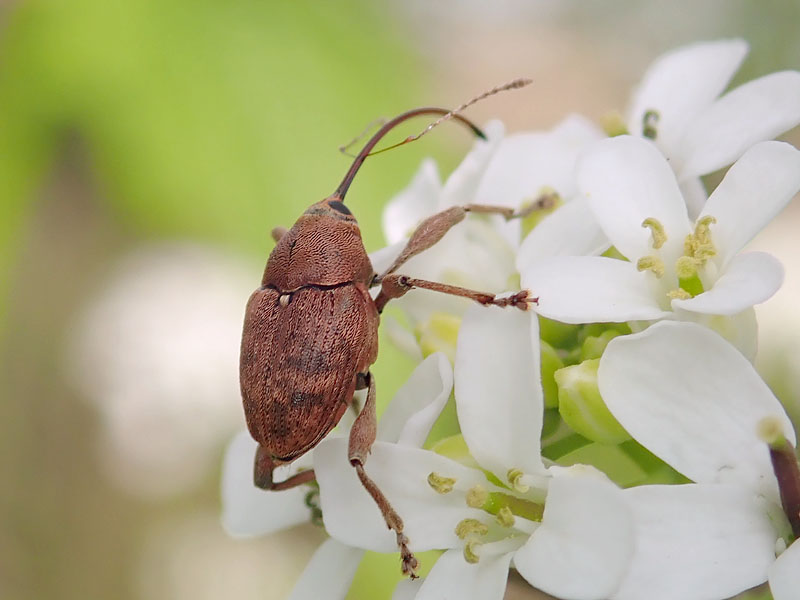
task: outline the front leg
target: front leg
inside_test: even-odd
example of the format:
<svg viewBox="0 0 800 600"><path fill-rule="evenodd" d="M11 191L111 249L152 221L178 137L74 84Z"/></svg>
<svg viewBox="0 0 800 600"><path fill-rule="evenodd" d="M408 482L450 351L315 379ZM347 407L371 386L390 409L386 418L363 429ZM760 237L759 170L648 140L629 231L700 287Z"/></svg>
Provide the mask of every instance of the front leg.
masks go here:
<svg viewBox="0 0 800 600"><path fill-rule="evenodd" d="M528 290L522 290L506 297L502 297L492 294L437 282L413 278L399 274L392 274L383 278L381 285L381 290L375 300L376 307L380 313L389 300L400 297L409 291L415 288L425 289L469 299L484 305L492 305L502 307L512 306L524 311L528 309L528 305L538 303L538 297L533 297Z"/></svg>
<svg viewBox="0 0 800 600"><path fill-rule="evenodd" d="M273 475L274 469L282 464L274 459L266 449L259 445L256 451L254 465L254 482L255 486L265 490L269 490L278 491L292 488L315 480L315 475L314 471L310 469L301 471L281 482L273 482Z"/></svg>
<svg viewBox="0 0 800 600"><path fill-rule="evenodd" d="M413 579L417 577L416 572L418 561L408 547L408 539L403 532L403 521L374 481L365 473L364 468L370 449L376 438L377 425L376 404L376 391L374 377L369 372L365 377L368 388L367 398L364 407L354 423L350 433L348 458L355 469L362 484L376 503L388 527L395 532L398 546L400 550L402 563L402 572ZM365 376L359 375L360 380Z"/></svg>

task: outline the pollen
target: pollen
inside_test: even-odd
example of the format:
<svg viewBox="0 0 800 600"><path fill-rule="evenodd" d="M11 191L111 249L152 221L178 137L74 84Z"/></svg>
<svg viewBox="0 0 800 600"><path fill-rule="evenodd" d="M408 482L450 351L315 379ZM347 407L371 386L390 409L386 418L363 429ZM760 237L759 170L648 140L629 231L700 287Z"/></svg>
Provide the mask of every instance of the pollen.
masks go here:
<svg viewBox="0 0 800 600"><path fill-rule="evenodd" d="M784 436L782 423L778 417L770 416L760 420L757 425L757 435L762 441L772 447L780 446L786 441Z"/></svg>
<svg viewBox="0 0 800 600"><path fill-rule="evenodd" d="M641 258L637 262L637 269L640 271L650 271L654 273L657 278L661 278L665 272L664 262L659 258L655 256L646 256Z"/></svg>
<svg viewBox="0 0 800 600"><path fill-rule="evenodd" d="M655 249L660 249L668 239L666 232L662 224L656 218L647 218L642 223L642 228L650 228L652 239L652 247Z"/></svg>
<svg viewBox="0 0 800 600"><path fill-rule="evenodd" d="M524 475L523 470L516 468L511 468L507 474L507 478L513 489L518 492L523 493L527 492L530 488L526 485L521 482L521 479Z"/></svg>
<svg viewBox="0 0 800 600"><path fill-rule="evenodd" d="M497 523L504 527L508 528L513 527L515 521L515 517L511 509L507 506L500 508L496 516Z"/></svg>
<svg viewBox="0 0 800 600"><path fill-rule="evenodd" d="M432 471L427 477L427 481L430 487L440 494L446 494L452 491L456 482L455 478L448 477L440 475Z"/></svg>
<svg viewBox="0 0 800 600"><path fill-rule="evenodd" d="M691 294L685 290L681 288L678 288L671 290L666 294L669 299L675 299L684 300L692 298Z"/></svg>
<svg viewBox="0 0 800 600"><path fill-rule="evenodd" d="M466 502L469 507L474 508L482 508L483 506L489 498L489 493L486 488L478 484L468 490L466 497Z"/></svg>
<svg viewBox="0 0 800 600"><path fill-rule="evenodd" d="M458 523L455 529L455 533L460 539L464 540L472 536L483 536L488 534L489 528L486 524L476 519L470 518L466 518Z"/></svg>
<svg viewBox="0 0 800 600"><path fill-rule="evenodd" d="M466 561L471 564L475 564L479 562L480 557L476 550L481 544L480 540L474 539L470 539L465 543L464 552L464 557Z"/></svg>

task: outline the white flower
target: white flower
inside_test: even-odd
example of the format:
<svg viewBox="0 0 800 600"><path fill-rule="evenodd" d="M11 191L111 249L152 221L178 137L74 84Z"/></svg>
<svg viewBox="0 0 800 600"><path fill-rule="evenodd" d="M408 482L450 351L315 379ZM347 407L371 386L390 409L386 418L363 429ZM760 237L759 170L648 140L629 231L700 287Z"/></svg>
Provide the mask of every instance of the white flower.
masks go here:
<svg viewBox="0 0 800 600"><path fill-rule="evenodd" d="M247 431L243 431L233 439L226 453L222 477L222 523L230 534L241 538L267 534L309 521L313 515L306 498L315 491L307 485L277 492L263 491L253 485L253 466L256 444ZM430 356L418 366L387 407L379 424L378 439L407 444L412 447L421 446L450 395L453 383L452 367L443 354L437 353ZM293 600L324 598L344 598L364 551L330 539L320 546L301 576L291 596ZM291 464L280 467L275 471L275 481L283 481L299 469L316 467L319 452L305 454ZM353 420L350 411L332 436L343 442L343 447L331 448L330 452L342 452L338 458L353 472L347 460L347 432Z"/></svg>
<svg viewBox="0 0 800 600"><path fill-rule="evenodd" d="M758 252L739 254L744 245L784 207L800 187L800 151L782 142L761 142L745 153L732 167L707 202L696 222L690 221L676 181L665 159L649 142L630 136L622 136L601 141L586 155L579 168L579 185L606 236L627 261L604 257L564 256L537 261L528 256L519 256L523 287L532 289L539 298L538 313L566 323L615 322L669 318L703 319L718 315L732 317L769 298L779 288L784 273L780 264L773 256Z"/></svg>
<svg viewBox="0 0 800 600"><path fill-rule="evenodd" d="M638 334L620 337L610 342L600 362L598 377L600 391L610 410L634 439L696 484L669 486L644 486L624 491L636 516L636 549L630 570L614 600L681 598L687 600L727 597L767 580L768 572L773 573L778 588L796 576L787 564L796 564L796 548L775 563L776 540L787 535L788 523L780 507L779 493L767 446L757 433L758 424L767 417L779 425L785 438L794 446L795 434L783 408L746 359L714 332L692 323L661 322Z"/></svg>
<svg viewBox="0 0 800 600"><path fill-rule="evenodd" d="M472 458L465 464L440 454L401 443L376 442L366 468L405 520L405 528L413 550L446 549L416 594L418 599L451 597L490 599L503 597L510 562L531 584L565 599L606 599L620 583L632 553L630 516L621 491L596 470L584 466L544 468L540 452L543 402L539 379L538 321L521 312L475 306L465 314L459 335L455 372L456 404L462 432ZM394 552L395 540L344 458L347 440L328 439L314 453L325 524L329 533L343 543L377 551Z"/></svg>
<svg viewBox="0 0 800 600"><path fill-rule="evenodd" d="M740 38L692 44L671 51L658 58L648 69L632 97L627 120L628 132L652 139L670 163L680 182L717 170L735 161L755 143L773 138L800 123L800 73L793 71L773 73L744 84L722 95L748 51L748 44Z"/></svg>

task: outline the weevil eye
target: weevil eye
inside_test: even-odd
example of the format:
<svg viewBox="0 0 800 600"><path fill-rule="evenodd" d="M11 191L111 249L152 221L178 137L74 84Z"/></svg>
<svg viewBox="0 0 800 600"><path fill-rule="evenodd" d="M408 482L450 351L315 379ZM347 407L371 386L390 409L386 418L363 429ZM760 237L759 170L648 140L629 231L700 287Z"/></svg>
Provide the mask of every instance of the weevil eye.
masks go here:
<svg viewBox="0 0 800 600"><path fill-rule="evenodd" d="M338 212L347 215L352 215L351 211L340 201L334 200L328 203L329 206Z"/></svg>

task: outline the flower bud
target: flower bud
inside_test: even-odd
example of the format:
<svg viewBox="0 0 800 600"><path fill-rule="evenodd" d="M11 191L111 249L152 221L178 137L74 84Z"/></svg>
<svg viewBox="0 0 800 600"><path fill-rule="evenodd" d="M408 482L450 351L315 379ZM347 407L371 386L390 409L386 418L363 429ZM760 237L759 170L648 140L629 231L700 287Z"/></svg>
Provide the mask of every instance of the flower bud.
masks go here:
<svg viewBox="0 0 800 600"><path fill-rule="evenodd" d="M581 364L562 368L555 373L555 379L559 387L559 410L563 419L573 430L587 438L600 443L609 444L618 444L629 439L629 435L613 416L605 404L599 392L597 381L597 374L599 359L585 360Z"/></svg>
<svg viewBox="0 0 800 600"><path fill-rule="evenodd" d="M540 341L541 353L541 378L543 390L545 408L557 408L559 403L558 396L558 387L554 378L555 372L565 366L555 349L546 342Z"/></svg>

